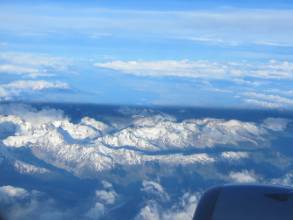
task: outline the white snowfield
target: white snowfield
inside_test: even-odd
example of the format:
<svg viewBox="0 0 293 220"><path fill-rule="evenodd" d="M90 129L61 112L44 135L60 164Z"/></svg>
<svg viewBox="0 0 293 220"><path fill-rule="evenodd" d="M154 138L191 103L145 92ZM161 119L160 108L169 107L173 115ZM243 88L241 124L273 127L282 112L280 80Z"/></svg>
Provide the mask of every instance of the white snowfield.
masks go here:
<svg viewBox="0 0 293 220"><path fill-rule="evenodd" d="M266 130L259 127L255 124L233 120L226 121L222 120L214 119L187 120L179 123L174 120L157 115L152 117L142 118L134 120L133 125L113 134L104 136L100 139L106 144L117 147L124 146L131 146L146 150L158 150L174 148L187 148L192 147L199 148L212 147L220 144L233 145L237 145L242 142L249 142L255 145L262 140L262 136L265 134Z"/></svg>
<svg viewBox="0 0 293 220"><path fill-rule="evenodd" d="M184 153L188 149L212 148L221 145L237 146L245 143L251 147L256 147L267 141L269 133L286 129L287 121L283 119L268 119L261 123L244 122L236 120L223 120L210 118L187 120L178 123L172 116L156 115L146 117L136 116L125 126L108 125L100 121L87 117L82 118L79 123L73 123L66 117L62 111L54 109L46 109L38 110L22 104L13 104L0 107L0 131L9 135L3 137L2 145L7 148L17 148L24 147L29 148L36 157L59 168L64 169L80 177L94 177L101 171L108 170L120 165L138 165L154 161L171 165L201 163L215 163L217 158L206 153ZM1 156L9 158L18 172L43 174L49 172L47 169L19 161L14 160L12 155L3 150L0 144L0 164ZM223 159L239 159L248 157L247 153L236 153L232 152L222 153L219 157Z"/></svg>

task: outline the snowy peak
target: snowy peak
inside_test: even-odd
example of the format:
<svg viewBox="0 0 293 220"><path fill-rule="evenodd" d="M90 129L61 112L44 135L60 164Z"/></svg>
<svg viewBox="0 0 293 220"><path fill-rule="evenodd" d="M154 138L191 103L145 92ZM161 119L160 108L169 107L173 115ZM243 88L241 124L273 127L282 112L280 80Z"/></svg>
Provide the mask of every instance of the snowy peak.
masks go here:
<svg viewBox="0 0 293 220"><path fill-rule="evenodd" d="M30 148L33 154L40 159L57 167L63 169L81 177L95 177L100 171L112 169L119 165L139 165L149 162L176 164L211 163L216 162L216 157L231 160L238 160L248 156L244 154L229 152L216 156L199 152L187 153L189 149L200 150L207 148L212 148L222 145L230 146L231 150L243 145L249 148L255 148L270 140L266 138L270 133L284 130L289 122L284 119L267 119L262 123L245 122L237 120L226 120L209 118L178 121L173 117L165 114L143 115L136 115L121 129L115 126L108 125L89 117L82 117L79 123L72 123L61 110L51 109L44 109L38 110L28 106L16 105L15 109L9 104L10 113L1 106L0 111L0 128L5 134L2 140L4 147L17 148L23 147ZM48 171L42 168L38 168L15 160L14 166L19 172L30 173L43 173Z"/></svg>

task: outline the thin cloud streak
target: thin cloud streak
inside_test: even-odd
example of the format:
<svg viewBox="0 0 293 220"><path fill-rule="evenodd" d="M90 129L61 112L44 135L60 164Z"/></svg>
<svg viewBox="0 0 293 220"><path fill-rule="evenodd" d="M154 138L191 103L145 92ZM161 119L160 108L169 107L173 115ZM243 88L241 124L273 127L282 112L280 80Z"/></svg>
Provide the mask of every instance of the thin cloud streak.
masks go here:
<svg viewBox="0 0 293 220"><path fill-rule="evenodd" d="M251 64L243 62L234 63L230 62L222 63L218 62L204 61L178 60L141 61L123 61L118 60L104 63L96 63L95 66L97 67L110 69L122 72L122 73L140 76L163 77L169 76L197 78L216 79L227 79L231 80L246 77L250 77L264 79L286 79L293 80L293 64L286 61L282 62L272 60L266 63L256 64Z"/></svg>
<svg viewBox="0 0 293 220"><path fill-rule="evenodd" d="M59 7L50 5L52 6L25 8L21 10L17 8L7 7L3 7L7 10L2 9L0 19L7 22L0 24L0 30L7 32L19 34L28 33L34 33L39 38L56 35L56 33L70 35L73 33L78 33L89 38L93 36L111 37L126 36L130 38L142 36L147 37L152 37L167 39L191 39L218 44L229 42L232 46L241 43L263 44L286 45L293 45L292 37L290 37L293 33L293 24L287 21L293 20L293 15L292 10L265 10L233 9L205 11L201 10L187 11L161 11L139 10L121 10L97 8L72 8L71 13ZM102 34L107 32L107 36ZM11 14L17 15L12 17Z"/></svg>

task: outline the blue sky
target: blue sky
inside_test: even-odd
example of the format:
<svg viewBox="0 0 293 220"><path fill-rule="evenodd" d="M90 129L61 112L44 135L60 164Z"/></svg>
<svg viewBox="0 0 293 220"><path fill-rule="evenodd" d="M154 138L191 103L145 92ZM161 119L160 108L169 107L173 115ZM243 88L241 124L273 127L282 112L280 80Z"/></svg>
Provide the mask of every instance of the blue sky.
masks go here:
<svg viewBox="0 0 293 220"><path fill-rule="evenodd" d="M0 100L89 102L94 103L148 105L186 105L190 106L293 109L293 4L288 1L235 1L229 0L207 1L176 0L162 1L105 1L101 0L91 1L9 1L3 0L0 4Z"/></svg>

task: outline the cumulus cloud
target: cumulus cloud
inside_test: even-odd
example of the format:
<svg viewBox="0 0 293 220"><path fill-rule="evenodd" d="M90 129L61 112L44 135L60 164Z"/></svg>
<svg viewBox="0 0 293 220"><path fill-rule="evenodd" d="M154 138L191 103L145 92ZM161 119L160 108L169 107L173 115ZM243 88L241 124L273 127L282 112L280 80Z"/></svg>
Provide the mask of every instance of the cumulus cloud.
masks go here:
<svg viewBox="0 0 293 220"><path fill-rule="evenodd" d="M106 204L110 205L115 203L117 196L116 192L115 191L103 190L98 190L97 189L96 194L97 199L105 204Z"/></svg>
<svg viewBox="0 0 293 220"><path fill-rule="evenodd" d="M188 219L192 219L194 213L199 200L199 194L195 194L187 192L188 193L184 193L179 204L175 204L171 209L172 210L167 210L167 212L163 214L163 219L177 220Z"/></svg>
<svg viewBox="0 0 293 220"><path fill-rule="evenodd" d="M182 196L177 203L173 204L171 208L163 208L161 204L153 200L147 201L146 204L140 211L135 218L135 220L175 220L192 219L197 203L198 203L199 195L186 192Z"/></svg>
<svg viewBox="0 0 293 220"><path fill-rule="evenodd" d="M106 214L106 213L109 209L109 208L115 204L118 197L118 195L114 189L111 183L104 181L102 182L103 186L103 189L99 190L96 190L95 195L95 197L93 201L94 205L85 213L85 216L90 219L99 219Z"/></svg>
<svg viewBox="0 0 293 220"><path fill-rule="evenodd" d="M273 60L266 63L252 64L241 62L237 63L228 62L224 63L207 61L178 60L141 61L122 61L118 60L104 63L96 63L94 66L119 71L123 73L141 76L162 77L168 76L185 77L197 78L214 79L220 79L233 80L245 77L251 77L263 79L293 79L293 64L286 61L277 61Z"/></svg>
<svg viewBox="0 0 293 220"><path fill-rule="evenodd" d="M43 193L34 190L30 191L23 188L11 186L12 185L0 186L0 200L1 206L0 211L4 218L8 220L24 220L37 219L44 220L55 219L59 220L66 218L71 218L71 216L63 210L63 211L58 209L55 203L52 199L46 197ZM2 208L5 207L5 209Z"/></svg>
<svg viewBox="0 0 293 220"><path fill-rule="evenodd" d="M25 189L11 186L9 185L5 186L1 186L0 189L0 199L1 203L11 203L18 199L22 199L28 196L28 192Z"/></svg>
<svg viewBox="0 0 293 220"><path fill-rule="evenodd" d="M229 173L229 178L235 182L240 183L252 183L257 182L260 178L260 177L256 175L254 171L243 170L239 172L233 172L233 171Z"/></svg>
<svg viewBox="0 0 293 220"><path fill-rule="evenodd" d="M50 108L43 108L39 110L27 104L22 104L12 103L10 104L0 104L0 113L2 121L8 121L12 122L16 120L15 124L19 123L18 119L23 120L31 124L31 125L35 125L37 126L43 124L49 123L53 121L58 121L67 118L62 110L58 109ZM6 117L4 116L2 115L6 115Z"/></svg>
<svg viewBox="0 0 293 220"><path fill-rule="evenodd" d="M160 216L159 209L157 206L157 204L151 201L151 202L141 209L139 213L136 217L135 220L160 220Z"/></svg>
<svg viewBox="0 0 293 220"><path fill-rule="evenodd" d="M54 219L58 220L67 219L98 219L108 212L110 208L114 205L118 196L113 187L111 185L111 189L104 187L100 190L97 190L94 196L93 201L90 197L82 201L91 205L91 206L88 210L80 209L80 207L72 207L69 209L60 208L57 204L55 200L51 198L45 193L34 190L26 190L26 189L9 185L5 186L0 186L0 213L5 219L10 220L27 220L34 219L47 220Z"/></svg>
<svg viewBox="0 0 293 220"><path fill-rule="evenodd" d="M165 191L163 187L158 183L157 182L144 180L142 183L142 191L147 193L149 195L155 196L164 201L165 201L169 200L169 196Z"/></svg>
<svg viewBox="0 0 293 220"><path fill-rule="evenodd" d="M105 207L102 203L96 202L98 203L95 203L94 207L91 208L86 214L86 216L87 218L95 220L96 219L100 219L105 213Z"/></svg>

